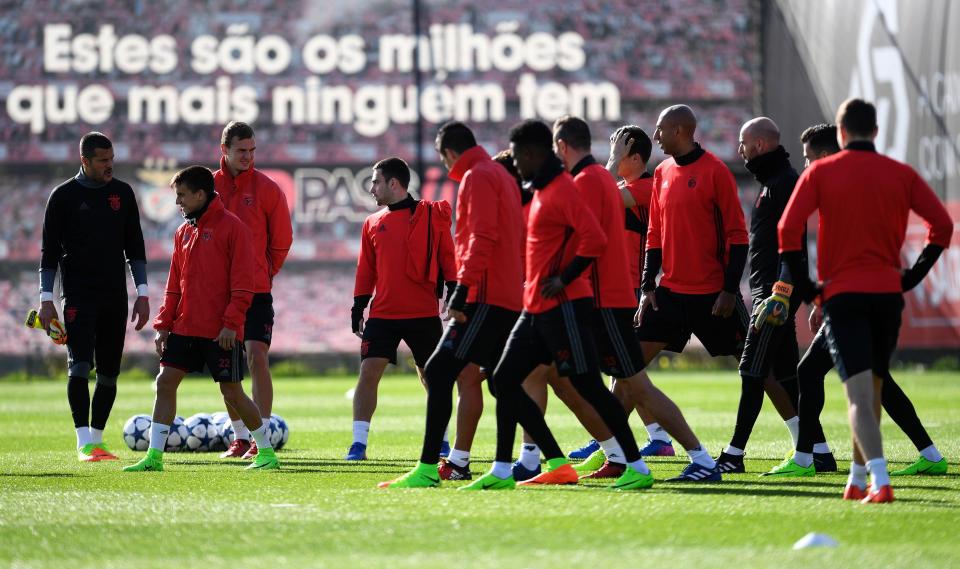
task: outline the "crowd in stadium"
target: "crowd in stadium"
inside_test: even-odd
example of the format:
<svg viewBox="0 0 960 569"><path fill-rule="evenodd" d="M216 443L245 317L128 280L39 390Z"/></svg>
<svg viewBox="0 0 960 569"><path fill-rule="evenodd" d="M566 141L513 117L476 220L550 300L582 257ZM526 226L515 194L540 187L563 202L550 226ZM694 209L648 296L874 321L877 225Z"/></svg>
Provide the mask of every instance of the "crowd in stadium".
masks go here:
<svg viewBox="0 0 960 569"><path fill-rule="evenodd" d="M514 22L519 33L575 31L585 37L586 66L573 72L549 71L536 74L542 80L611 82L620 88L624 118L642 124L658 111L656 102L680 95L707 108L716 128L705 130L707 143L724 159L735 160L736 140L732 129L747 119L758 67L756 22L748 0L666 1L638 10L630 2L599 2L589 10L562 4L551 7L535 25L526 21L527 4L514 0L496 0L480 10L468 5L426 5L424 29L431 20L467 24L492 35L499 24ZM380 18L379 2L370 1L319 19L308 18L316 4L282 3L267 10L251 6L237 10L231 3L208 2L200 12L195 3L161 2L117 2L87 22L80 15L75 33L114 23L115 33L169 34L178 39L181 62L172 73L157 77L148 71L134 78L115 70L94 73L75 82L80 85L104 83L117 99L117 112L126 112L126 92L132 85L160 83L180 87L213 82L189 69L189 39L206 32L222 38L232 26L243 26L257 37L278 33L296 46L315 34L358 34L365 38L410 31L408 9L389 8L394 17ZM262 164L286 164L303 162L352 163L366 161L373 155L413 155L413 126L399 125L373 140L338 125L295 126L270 123L270 106L264 99L274 85L299 85L309 75L296 56L288 71L275 75L258 74L255 84L244 74L234 77L233 84L254 84L262 103L258 131L274 142L257 154ZM73 10L68 2L28 2L29 7L0 16L0 33L6 53L0 53L0 71L11 86L39 84L47 76L43 67L43 24L50 16ZM184 162L202 162L213 149L205 142L216 137L218 125L144 125L115 120L107 128L130 160L158 154ZM48 124L41 133L31 135L29 126L10 122L0 125L0 135L7 143L7 160L39 163L62 160L85 128L74 124ZM367 42L368 64L362 74L329 73L323 82L355 88L372 83L398 84L413 79L379 71L375 44ZM492 70L479 76L453 72L449 78L424 73L425 84L447 80L493 81L503 86L508 98L508 118L517 116L516 86L519 74ZM478 140L494 146L503 124L477 125ZM597 124L612 130L616 121ZM643 52L644 58L623 56Z"/></svg>

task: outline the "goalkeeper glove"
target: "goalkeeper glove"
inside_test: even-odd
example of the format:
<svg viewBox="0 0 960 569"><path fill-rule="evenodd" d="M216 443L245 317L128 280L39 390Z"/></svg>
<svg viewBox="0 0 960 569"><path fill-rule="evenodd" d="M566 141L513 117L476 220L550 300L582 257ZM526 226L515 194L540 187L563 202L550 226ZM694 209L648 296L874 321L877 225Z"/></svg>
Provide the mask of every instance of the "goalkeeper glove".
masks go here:
<svg viewBox="0 0 960 569"><path fill-rule="evenodd" d="M754 320L753 325L755 329L760 329L763 324L767 323L774 326L780 326L784 324L789 316L790 306L790 297L793 291L793 285L779 280L773 287L773 294L761 303L754 315Z"/></svg>
<svg viewBox="0 0 960 569"><path fill-rule="evenodd" d="M53 319L50 323L48 334L54 344L58 345L62 345L66 344L67 338L67 334L62 324L57 319ZM39 317L37 310L30 310L25 320L25 324L28 328L43 329L43 325Z"/></svg>

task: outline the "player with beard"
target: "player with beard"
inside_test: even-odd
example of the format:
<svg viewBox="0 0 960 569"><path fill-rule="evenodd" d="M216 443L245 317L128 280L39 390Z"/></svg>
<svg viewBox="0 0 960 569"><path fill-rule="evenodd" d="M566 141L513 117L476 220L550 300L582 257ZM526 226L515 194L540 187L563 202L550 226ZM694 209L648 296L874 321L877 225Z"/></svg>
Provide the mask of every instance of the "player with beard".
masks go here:
<svg viewBox="0 0 960 569"><path fill-rule="evenodd" d="M449 203L414 199L408 191L411 176L408 165L400 158L387 158L374 164L370 192L377 204L386 208L367 217L363 224L351 316L351 331L361 339L361 363L358 381L353 398L353 440L345 459L350 461L365 460L370 423L376 408L378 386L387 365L397 362L397 349L401 340L410 348L421 382L427 387L423 368L439 342L442 332L438 298L443 296L444 285L452 290L457 269L451 230L451 209ZM447 440L443 433L448 417L443 421L442 440ZM370 309L366 320L363 315L369 303Z"/></svg>
<svg viewBox="0 0 960 569"><path fill-rule="evenodd" d="M46 205L42 234L40 272L40 321L48 332L52 321L59 319L53 296L58 269L61 276L65 330L67 334L68 368L67 394L76 432L78 459L85 462L117 459L103 442L103 433L115 400L125 337L128 299L125 272L128 265L137 290L131 321L136 320L135 330L141 330L149 318L145 249L136 197L129 185L113 177L114 152L111 141L102 133L90 132L82 137L79 145L81 166L76 175L53 190ZM88 383L92 369L96 371L96 387L91 401Z"/></svg>

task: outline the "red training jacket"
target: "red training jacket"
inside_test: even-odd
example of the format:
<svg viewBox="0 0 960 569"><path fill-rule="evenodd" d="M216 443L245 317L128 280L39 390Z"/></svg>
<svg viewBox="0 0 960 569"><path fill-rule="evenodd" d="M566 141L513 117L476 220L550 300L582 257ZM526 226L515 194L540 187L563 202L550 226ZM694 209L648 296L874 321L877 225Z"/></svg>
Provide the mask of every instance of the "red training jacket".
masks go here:
<svg viewBox="0 0 960 569"><path fill-rule="evenodd" d="M581 197L593 213L605 233L607 244L601 255L590 267L587 272L591 282L594 300L597 308L636 308L637 302L634 284L631 278L628 257L625 224L625 210L619 189L612 175L602 166L597 164L591 156L588 165L578 170L583 163L577 165L572 172L577 189Z"/></svg>
<svg viewBox="0 0 960 569"><path fill-rule="evenodd" d="M285 195L273 180L251 166L235 178L231 176L224 157L221 157L220 170L214 173L215 190L220 196L225 207L236 215L250 228L255 256L254 293L271 293L273 278L280 270L292 244L292 229L291 218Z"/></svg>
<svg viewBox="0 0 960 569"><path fill-rule="evenodd" d="M643 232L627 231L628 254L630 258L630 272L632 281L636 289L640 289L643 269L647 235L646 231L649 224L649 207L653 186L653 177L649 175L645 177L636 179L624 186L637 204L630 209L642 224Z"/></svg>
<svg viewBox="0 0 960 569"><path fill-rule="evenodd" d="M711 294L722 290L729 246L733 244L748 244L748 235L734 177L724 163L712 153L704 151L694 162L680 166L672 156L660 164L655 170L646 249L662 249L663 275L659 284L675 292L686 294Z"/></svg>
<svg viewBox="0 0 960 569"><path fill-rule="evenodd" d="M603 253L607 241L599 222L582 199L570 174L562 171L541 189L536 189L531 203L527 229L526 258L527 283L524 290L524 310L530 313L542 313L557 307L561 301L569 301L593 296L587 270L566 286L561 294L549 300L540 294L540 284L543 279L557 275L577 256L597 258Z"/></svg>
<svg viewBox="0 0 960 569"><path fill-rule="evenodd" d="M152 325L157 330L168 330L179 335L215 339L223 327L236 331L238 341L243 341L245 315L252 301L255 265L249 229L237 216L226 210L219 197L214 197L196 225L184 222L175 232L173 253L163 302Z"/></svg>
<svg viewBox="0 0 960 569"><path fill-rule="evenodd" d="M927 242L948 248L953 232L953 223L945 208L928 184L909 166L870 150L852 150L848 149L817 161L804 171L778 225L780 252L801 250L806 219L816 210L820 212L817 265L819 278L824 284L824 300L840 293L893 293L902 291L900 251L904 240L910 210L914 211L924 220L928 230Z"/></svg>
<svg viewBox="0 0 960 569"><path fill-rule="evenodd" d="M426 259L429 255L437 258L443 275L450 280L456 272L456 261L450 227L449 204L446 209L448 215L432 215L431 234L437 236L432 242L432 249L428 249L427 240L412 234L413 217L423 215L433 204L427 201L417 203L415 213L410 211L415 200L408 198L368 216L362 227L361 243L355 282L354 296L374 294L368 318L401 319L430 317L439 315L436 275L414 274L409 257L416 256Z"/></svg>
<svg viewBox="0 0 960 569"><path fill-rule="evenodd" d="M457 281L469 287L467 302L488 304L519 312L522 307L523 273L522 260L522 247L523 216L520 197L515 179L499 164L493 161L481 146L476 146L462 153L450 170L449 177L459 183L457 206L457 224L454 236L458 264Z"/></svg>

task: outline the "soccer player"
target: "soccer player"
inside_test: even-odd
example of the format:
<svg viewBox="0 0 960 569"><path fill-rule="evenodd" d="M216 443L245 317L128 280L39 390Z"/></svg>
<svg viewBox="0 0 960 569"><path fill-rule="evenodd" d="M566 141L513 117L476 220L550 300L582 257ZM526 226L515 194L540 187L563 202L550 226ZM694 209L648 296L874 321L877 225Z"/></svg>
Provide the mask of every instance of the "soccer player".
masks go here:
<svg viewBox="0 0 960 569"><path fill-rule="evenodd" d="M215 189L227 210L233 213L250 228L255 258L254 295L245 319L244 344L248 368L252 377L252 395L264 422L269 428L273 402L273 389L268 356L274 324L272 282L284 263L292 242L292 229L289 209L283 192L274 181L253 166L256 147L253 129L247 123L232 121L222 131L220 169L214 173ZM221 457L239 457L250 459L257 454L257 443L250 443L250 434L237 411L227 407L235 434L235 439Z"/></svg>
<svg viewBox="0 0 960 569"><path fill-rule="evenodd" d="M641 279L649 216L649 204L653 186L653 176L646 170L652 151L652 142L641 126L627 125L617 129L610 137L611 149L606 168L610 173L621 180L620 190L626 210L625 215L631 279L638 302L641 295ZM674 456L675 452L669 435L642 403L634 400L630 393L628 383L614 379L612 389L628 414L635 408L643 421L648 434L647 444L641 450L642 456ZM592 447L589 443L569 456L575 458Z"/></svg>
<svg viewBox="0 0 960 569"><path fill-rule="evenodd" d="M521 200L514 179L478 145L472 132L464 123L454 121L441 125L434 144L451 178L459 183L457 203L457 225L454 237L459 268L456 273L456 284L448 303L449 323L424 369L428 393L425 435L419 464L410 472L395 480L382 483L380 487L407 488L438 486L442 473L438 471L438 461L443 432L452 412L451 389L459 374L471 363L491 370L501 354L522 306L523 280L520 255L522 224ZM457 445L441 468L450 470L445 479L470 480L469 451Z"/></svg>
<svg viewBox="0 0 960 569"><path fill-rule="evenodd" d="M677 431L682 439L700 446L676 405L654 385L643 371L645 361L633 327L633 317L637 309L637 295L629 274L623 198L612 175L602 166L598 164L590 153L591 138L588 124L581 119L567 116L558 120L554 127L554 143L558 154L572 175L581 197L598 218L607 238L605 251L590 268L589 276L596 308L594 327L602 371L627 385L632 399L653 410L654 415ZM606 456L606 462L587 460L580 470L595 469L586 477L595 478L617 477L625 468L623 454L613 441L601 441L602 455ZM686 477L678 477L672 481L686 481Z"/></svg>
<svg viewBox="0 0 960 569"><path fill-rule="evenodd" d="M740 364L741 392L734 433L730 443L716 460L722 473L745 473L744 458L746 445L760 412L765 391L787 426L795 448L799 433L799 419L797 415L797 368L799 353L796 337L795 315L800 303L794 297L786 323L782 326L767 326L761 320L748 328L744 349ZM761 186L751 214L749 256L751 294L755 311L772 293L772 288L778 277L780 264L776 228L799 176L789 161L789 155L780 143L780 131L775 122L766 117L757 117L746 122L740 130L738 153ZM822 471L836 470L836 464L831 453L814 457Z"/></svg>
<svg viewBox="0 0 960 569"><path fill-rule="evenodd" d="M954 224L933 191L912 168L877 153L873 143L878 131L875 106L860 99L847 99L837 112L838 136L843 151L818 161L805 170L779 224L780 248L785 267L771 297L758 315L777 325L785 320L791 288L799 289L799 297L806 301L822 295L825 332L833 361L844 384L853 436L853 462L843 497L869 503L893 502L894 498L883 450L879 422L882 381L897 341L903 306L904 279L900 266L900 255L910 211L917 213L929 226L927 244L916 264L907 273L909 279L919 281L950 242ZM802 262L802 234L809 215L820 210L820 229L818 237L818 275L823 283L822 292L811 282ZM871 489L866 488L866 472L871 474Z"/></svg>
<svg viewBox="0 0 960 569"><path fill-rule="evenodd" d="M800 422L799 437L794 455L767 473L768 476L789 477L807 477L823 471L814 458L828 450L819 417L824 405L824 378L834 366L827 343L820 306L812 305L809 319L810 331L815 333L814 339L798 365L800 404L798 409ZM882 407L890 417L907 435L920 453L916 461L903 469L891 472L892 476L927 474L945 474L948 468L947 461L933 442L918 416L915 407L888 371L882 375L883 385L881 392ZM819 124L807 128L800 137L807 166L818 160L839 152L835 125ZM917 285L926 271L921 268L906 272L902 278L903 291L907 292ZM917 266L924 267L936 260L927 257Z"/></svg>
<svg viewBox="0 0 960 569"><path fill-rule="evenodd" d="M596 352L591 333L593 304L590 285L583 273L603 251L606 241L603 230L580 196L573 181L553 151L553 136L549 127L541 121L526 120L510 131L510 142L517 171L535 188L527 228L526 257L526 284L523 297L523 310L511 332L503 355L489 381L497 399L497 443L496 456L490 472L462 489L467 490L509 489L516 485L511 466L511 453L518 421L538 444L547 460L547 471L520 483L526 485L555 484L577 484L578 475L564 456L537 406L522 388L523 381L537 366L554 363L559 376L569 377L574 387L602 417L625 453L629 466L612 487L619 489L637 489L651 487L653 478L640 456L624 413L614 396L605 388L597 366Z"/></svg>
<svg viewBox="0 0 960 569"><path fill-rule="evenodd" d="M103 442L103 433L116 396L128 314L125 264L129 266L137 291L131 321L136 320L135 330L141 330L149 318L145 249L135 194L129 185L113 177L114 152L111 141L101 132L89 132L82 137L79 145L81 166L77 175L61 184L51 192L45 211L42 235L40 271L40 321L49 333L50 322L59 317L54 302L54 287L58 268L61 272L64 324L67 335L68 369L67 394L76 432L78 459L85 462L117 459ZM96 385L91 403L88 384L90 372L96 368Z"/></svg>
<svg viewBox="0 0 960 569"><path fill-rule="evenodd" d="M642 294L637 314L638 334L646 361L650 361L662 350L682 352L691 335L696 335L711 356L731 355L740 357L746 331L748 314L739 293L739 284L748 254L746 227L733 175L720 159L701 148L694 138L697 122L694 112L685 104L665 108L659 116L654 137L668 158L655 169L642 284ZM661 420L665 427L687 450L692 462L678 478L685 481L719 481L722 475L714 460L695 439L687 441ZM656 408L644 398L635 396L652 412ZM663 268L663 275L658 284L655 278Z"/></svg>
<svg viewBox="0 0 960 569"><path fill-rule="evenodd" d="M241 349L244 338L244 320L253 295L255 264L249 229L238 217L226 210L216 192L213 174L203 166L190 166L177 173L170 182L185 221L176 231L164 301L154 321L156 349L161 358L150 435L150 446L143 460L122 469L128 472L164 470L163 454L167 437L176 413L177 389L186 373L202 371L206 367L219 388L226 404L238 412L258 444L259 452L247 469L266 470L279 468L279 463L269 440L267 428L256 405L243 391Z"/></svg>
<svg viewBox="0 0 960 569"><path fill-rule="evenodd" d="M449 203L416 200L408 192L410 169L400 158L387 158L374 164L370 192L382 210L369 216L363 225L351 316L352 331L362 340L360 372L353 399L353 440L345 460L365 460L370 424L377 402L377 389L386 366L397 361L397 348L401 340L411 349L421 383L426 387L424 367L442 335L438 300L445 286L452 289L457 271L451 228L451 209ZM372 297L372 303L366 321L363 314Z"/></svg>

